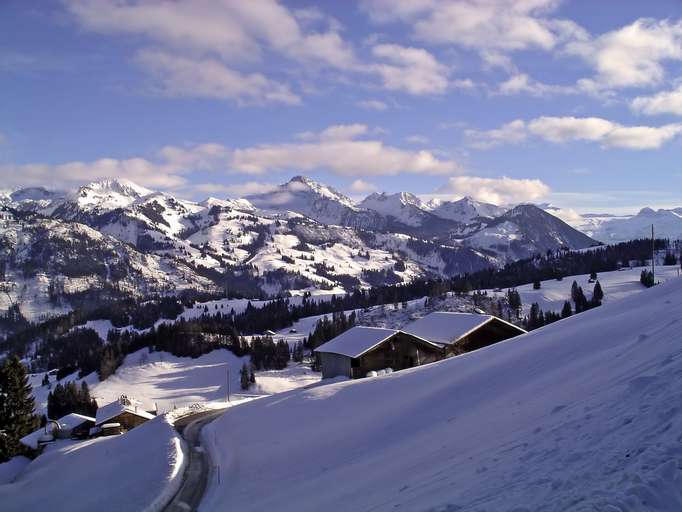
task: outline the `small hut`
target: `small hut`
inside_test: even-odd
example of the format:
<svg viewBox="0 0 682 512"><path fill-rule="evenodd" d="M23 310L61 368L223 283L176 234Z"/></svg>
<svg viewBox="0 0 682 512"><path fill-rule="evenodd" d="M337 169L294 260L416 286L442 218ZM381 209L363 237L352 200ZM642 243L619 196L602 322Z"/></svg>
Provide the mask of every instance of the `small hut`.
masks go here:
<svg viewBox="0 0 682 512"><path fill-rule="evenodd" d="M416 336L396 330L370 327L356 326L317 348L315 352L320 358L323 378L342 376L353 378L365 377L369 372L385 369L400 370L439 360L442 356L442 351L439 346Z"/></svg>

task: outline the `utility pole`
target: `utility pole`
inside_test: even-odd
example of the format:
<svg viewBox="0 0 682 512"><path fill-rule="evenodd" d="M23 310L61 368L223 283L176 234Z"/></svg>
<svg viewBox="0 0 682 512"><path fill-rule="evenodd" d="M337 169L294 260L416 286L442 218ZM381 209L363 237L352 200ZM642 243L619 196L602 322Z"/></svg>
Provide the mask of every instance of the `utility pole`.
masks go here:
<svg viewBox="0 0 682 512"><path fill-rule="evenodd" d="M230 402L230 375L229 366L227 366L227 401Z"/></svg>
<svg viewBox="0 0 682 512"><path fill-rule="evenodd" d="M654 226L652 223L651 228L651 279L656 285L656 240L654 237Z"/></svg>

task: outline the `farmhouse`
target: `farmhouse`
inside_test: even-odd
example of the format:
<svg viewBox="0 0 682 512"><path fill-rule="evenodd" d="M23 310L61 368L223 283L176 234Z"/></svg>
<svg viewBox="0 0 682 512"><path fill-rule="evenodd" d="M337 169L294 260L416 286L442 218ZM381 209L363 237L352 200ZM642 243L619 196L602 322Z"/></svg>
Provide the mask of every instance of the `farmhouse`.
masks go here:
<svg viewBox="0 0 682 512"><path fill-rule="evenodd" d="M14 216L12 212L5 208L0 208L0 221L6 222L7 223L11 222L15 220Z"/></svg>
<svg viewBox="0 0 682 512"><path fill-rule="evenodd" d="M322 369L323 378L342 376L357 378L366 376L369 372L388 368L399 370L435 361L442 358L442 349L437 345L417 336L394 330L380 328L356 326L317 348L315 352L320 358Z"/></svg>
<svg viewBox="0 0 682 512"><path fill-rule="evenodd" d="M118 424L122 430L129 430L155 417L154 415L144 410L130 399L123 394L119 399L102 407L97 410L95 426L101 427L106 424Z"/></svg>
<svg viewBox="0 0 682 512"><path fill-rule="evenodd" d="M429 341L442 347L446 356L454 355L475 350L524 333L523 329L492 315L451 312L434 312L405 326L401 331Z"/></svg>
<svg viewBox="0 0 682 512"><path fill-rule="evenodd" d="M33 450L37 450L45 444L53 441L56 439L83 438L87 437L90 428L95 425L95 418L75 413L71 413L63 417L53 421L49 421L45 426L21 438L20 441L23 445Z"/></svg>

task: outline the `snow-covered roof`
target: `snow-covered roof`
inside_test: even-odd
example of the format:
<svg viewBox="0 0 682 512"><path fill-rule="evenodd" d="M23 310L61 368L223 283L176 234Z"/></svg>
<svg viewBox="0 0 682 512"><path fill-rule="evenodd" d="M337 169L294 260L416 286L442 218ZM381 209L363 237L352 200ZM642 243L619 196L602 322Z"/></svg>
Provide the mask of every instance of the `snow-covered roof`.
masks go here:
<svg viewBox="0 0 682 512"><path fill-rule="evenodd" d="M317 348L315 352L328 353L332 353L354 358L358 357L380 344L398 332L397 330L381 328L360 326L355 326Z"/></svg>
<svg viewBox="0 0 682 512"><path fill-rule="evenodd" d="M43 436L51 436L55 427L54 423L49 423L44 427L42 427L31 433L21 438L20 441L24 445L34 449L37 449L39 442ZM71 413L55 421L60 425L60 429L68 430L72 429L87 421L95 422L95 418L75 413Z"/></svg>
<svg viewBox="0 0 682 512"><path fill-rule="evenodd" d="M444 345L453 344L463 337L487 323L495 319L514 328L519 330L520 333L525 331L505 321L491 315L453 312L434 312L403 327L402 331L430 341L436 343Z"/></svg>
<svg viewBox="0 0 682 512"><path fill-rule="evenodd" d="M115 417L124 412L128 412L143 418L149 419L153 419L155 416L147 412L133 401L121 398L117 400L99 408L98 409L96 415L96 425L100 425L110 419Z"/></svg>

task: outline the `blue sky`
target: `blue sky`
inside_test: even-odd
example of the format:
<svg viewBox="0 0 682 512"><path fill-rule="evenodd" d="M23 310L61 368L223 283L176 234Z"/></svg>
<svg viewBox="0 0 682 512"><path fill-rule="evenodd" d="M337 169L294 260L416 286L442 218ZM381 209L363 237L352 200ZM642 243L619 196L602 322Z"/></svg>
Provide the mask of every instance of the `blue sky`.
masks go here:
<svg viewBox="0 0 682 512"><path fill-rule="evenodd" d="M682 206L682 18L678 0L576 2L549 0L386 0L306 2L219 0L69 0L50 2L6 1L0 5L0 81L4 99L0 107L0 189L37 184L68 189L101 177L120 177L190 198L238 196L266 189L299 173L313 177L358 198L372 191L408 191L427 196L459 197L466 195L493 202L547 202L581 211L632 211L644 206L665 207Z"/></svg>

